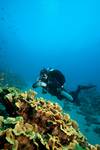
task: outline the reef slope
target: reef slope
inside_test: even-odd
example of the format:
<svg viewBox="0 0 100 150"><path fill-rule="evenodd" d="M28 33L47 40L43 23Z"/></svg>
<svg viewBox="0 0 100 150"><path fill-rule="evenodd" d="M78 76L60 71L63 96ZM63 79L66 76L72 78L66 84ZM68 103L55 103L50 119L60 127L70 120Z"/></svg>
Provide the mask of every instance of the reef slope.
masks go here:
<svg viewBox="0 0 100 150"><path fill-rule="evenodd" d="M91 145L88 141L86 137L80 132L79 127L76 121L72 120L69 115L64 113L59 105L46 100L42 98L37 98L35 92L31 90L23 92L13 87L8 87L4 88L0 88L0 102L4 108L4 110L0 109L0 149L9 150L100 150L100 146L98 145Z"/></svg>

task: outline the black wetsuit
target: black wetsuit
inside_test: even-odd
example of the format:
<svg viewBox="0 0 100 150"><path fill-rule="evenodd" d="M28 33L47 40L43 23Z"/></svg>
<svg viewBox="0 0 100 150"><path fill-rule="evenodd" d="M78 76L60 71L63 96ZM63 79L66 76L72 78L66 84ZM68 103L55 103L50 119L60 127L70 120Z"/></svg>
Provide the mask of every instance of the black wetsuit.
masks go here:
<svg viewBox="0 0 100 150"><path fill-rule="evenodd" d="M61 100L63 99L67 99L68 98L61 94L61 91L66 91L64 92L68 93L66 89L65 90L63 86L65 82L65 78L64 76L60 71L55 69L50 69L48 70L44 69L46 70L41 70L40 75L39 81L38 80L37 82L33 84L33 88L39 87L37 85L38 82L40 82L38 81L46 83L46 85L44 88L42 85L43 91L41 92L46 93L47 93L47 92L51 94L52 95L56 96L56 97ZM76 90L77 91L70 91L69 94L73 97L73 101L70 101L76 103L79 105L80 103L78 97L79 94L81 90L86 90L97 86L93 85L87 86L80 85L82 86L78 86ZM46 79L44 76L45 74L47 77Z"/></svg>
<svg viewBox="0 0 100 150"><path fill-rule="evenodd" d="M63 74L58 70L51 70L53 71L49 71L48 74L47 83L47 87L46 88L49 93L56 96L59 94L59 89L61 89L65 82L65 78Z"/></svg>
<svg viewBox="0 0 100 150"><path fill-rule="evenodd" d="M63 95L62 97L60 93L63 88L64 82L65 84L65 78L64 76L59 70L55 69L47 69L49 70L44 69L40 71L40 76L38 80L39 81L37 81L31 86L34 88L39 87L37 86L41 86L42 88L42 93L44 93L44 94L48 92L49 93L52 95L56 96L58 99L62 99L64 98ZM46 86L38 85L38 82L42 82L46 84Z"/></svg>

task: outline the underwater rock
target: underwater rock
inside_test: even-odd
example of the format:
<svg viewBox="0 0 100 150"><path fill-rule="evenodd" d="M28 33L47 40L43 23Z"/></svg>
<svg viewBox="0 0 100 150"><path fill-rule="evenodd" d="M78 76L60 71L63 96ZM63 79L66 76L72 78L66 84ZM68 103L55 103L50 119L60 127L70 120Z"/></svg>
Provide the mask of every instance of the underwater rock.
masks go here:
<svg viewBox="0 0 100 150"><path fill-rule="evenodd" d="M86 127L85 132L89 132L89 129L87 128Z"/></svg>
<svg viewBox="0 0 100 150"><path fill-rule="evenodd" d="M96 129L95 127L93 131L100 137L100 127L96 127Z"/></svg>
<svg viewBox="0 0 100 150"><path fill-rule="evenodd" d="M98 116L100 116L100 92L96 90L96 88L91 89L93 90L87 90L80 92L79 98L81 105L79 107L79 111L78 109L77 114L84 116L85 122L86 120L86 125L88 126L95 125L99 125L100 123L100 119L99 121Z"/></svg>
<svg viewBox="0 0 100 150"><path fill-rule="evenodd" d="M10 87L15 86L20 89L25 89L23 88L27 87L26 81L24 81L24 79L19 75L11 72L7 70L0 69L0 86L4 86L2 87L7 86L12 86Z"/></svg>
<svg viewBox="0 0 100 150"><path fill-rule="evenodd" d="M36 92L35 92L31 90L23 92L22 93L19 89L8 87L4 88L0 88L0 101L5 107L8 114L7 116L5 115L0 116L0 149L2 149L7 150L5 149L13 150L11 149L18 150L42 150L40 149L47 150L99 150L100 146L98 145L92 146L94 145L89 144L89 143L87 139L80 131L77 122L71 119L69 115L69 114L64 113L59 105L55 103L52 103L40 97L41 98L36 98ZM10 109L12 110L8 110L8 106Z"/></svg>

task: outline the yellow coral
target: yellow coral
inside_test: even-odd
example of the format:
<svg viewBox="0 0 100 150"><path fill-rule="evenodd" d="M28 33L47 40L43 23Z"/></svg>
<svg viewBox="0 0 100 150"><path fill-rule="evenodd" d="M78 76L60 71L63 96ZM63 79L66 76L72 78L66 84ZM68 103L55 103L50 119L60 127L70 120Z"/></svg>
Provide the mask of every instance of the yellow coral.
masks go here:
<svg viewBox="0 0 100 150"><path fill-rule="evenodd" d="M8 129L6 132L6 139L11 145L12 143L12 150L18 150L18 141L16 140L14 135L12 131L14 131L12 129Z"/></svg>
<svg viewBox="0 0 100 150"><path fill-rule="evenodd" d="M12 132L12 129L8 129L6 132L6 139L10 144L14 144L15 142L15 137Z"/></svg>
<svg viewBox="0 0 100 150"><path fill-rule="evenodd" d="M10 93L4 96L11 102L13 101L12 106L13 104L16 111L16 117L7 117L5 120L4 117L0 116L0 126L3 131L0 131L0 138L4 138L6 133L6 141L9 143L5 143L6 147L10 145L12 145L12 149L16 150L19 149L23 149L23 145L24 145L26 149L41 149L41 147L48 150L77 150L85 148L85 150L99 150L100 146L95 146L91 145L87 142L85 137L79 130L78 125L76 121L71 120L69 114L67 114L63 113L61 108L58 104L54 104L42 98L37 98L35 97L36 93L35 92L31 90L27 92L22 92L22 93L15 91L15 93L13 94L14 90L7 88L9 89L7 89ZM14 98L14 100L12 95L16 95ZM3 92L3 90L0 91ZM6 125L6 130L5 128Z"/></svg>
<svg viewBox="0 0 100 150"><path fill-rule="evenodd" d="M69 121L70 117L69 114L64 114L64 119L66 122Z"/></svg>
<svg viewBox="0 0 100 150"><path fill-rule="evenodd" d="M14 129L13 130L14 134L17 136L25 133L24 128L24 126L23 121L18 121L17 124L16 124Z"/></svg>
<svg viewBox="0 0 100 150"><path fill-rule="evenodd" d="M72 127L77 130L78 129L78 125L76 121L72 120Z"/></svg>
<svg viewBox="0 0 100 150"><path fill-rule="evenodd" d="M3 116L0 116L0 127L1 129L4 118Z"/></svg>
<svg viewBox="0 0 100 150"><path fill-rule="evenodd" d="M15 105L19 108L23 105L21 101L20 100L16 102Z"/></svg>
<svg viewBox="0 0 100 150"><path fill-rule="evenodd" d="M6 95L5 98L9 100L11 103L13 101L13 97L12 93L10 93Z"/></svg>
<svg viewBox="0 0 100 150"><path fill-rule="evenodd" d="M27 99L27 93L21 93L21 95L20 93L21 97Z"/></svg>

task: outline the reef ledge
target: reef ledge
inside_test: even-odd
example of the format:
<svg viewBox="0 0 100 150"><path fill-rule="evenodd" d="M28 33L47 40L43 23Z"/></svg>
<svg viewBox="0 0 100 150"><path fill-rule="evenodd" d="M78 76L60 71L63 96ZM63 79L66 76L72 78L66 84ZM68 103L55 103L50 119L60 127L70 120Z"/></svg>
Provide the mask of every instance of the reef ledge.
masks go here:
<svg viewBox="0 0 100 150"><path fill-rule="evenodd" d="M65 114L59 105L55 103L52 103L42 98L37 98L36 95L37 93L32 90L26 91L24 92L14 87L0 87L0 102L4 108L0 107L0 149L5 150L100 150L100 145L96 144L97 145L91 145L88 141L86 137L80 132L77 122L71 119L69 114Z"/></svg>

